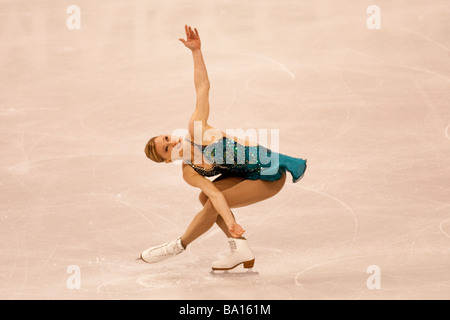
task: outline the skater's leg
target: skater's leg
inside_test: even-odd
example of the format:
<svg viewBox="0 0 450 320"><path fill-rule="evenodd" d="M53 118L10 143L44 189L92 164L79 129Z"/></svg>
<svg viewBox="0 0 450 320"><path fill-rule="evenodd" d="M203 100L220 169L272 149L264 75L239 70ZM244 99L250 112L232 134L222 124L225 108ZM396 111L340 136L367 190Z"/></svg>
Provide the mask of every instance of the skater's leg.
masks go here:
<svg viewBox="0 0 450 320"><path fill-rule="evenodd" d="M230 188L244 180L244 178L231 176L229 177L225 177L222 175L212 181L218 190L223 191ZM227 227L224 220L223 219L220 215L217 215L216 223L224 233L225 234L227 238L231 238L232 236ZM205 205L208 200L208 196L202 192L201 192L199 196L199 200L203 206ZM233 212L231 212L233 216L234 218L234 216Z"/></svg>
<svg viewBox="0 0 450 320"><path fill-rule="evenodd" d="M181 238L181 243L185 248L194 240L207 231L219 220L218 224L222 231L226 234L227 238L232 237L224 221L214 208L210 202L206 208L205 205L209 199L202 191L199 196L200 201L204 207L194 218ZM217 187L218 190L223 191L243 181L245 178L233 176L229 176L227 177L222 175L213 180L213 184Z"/></svg>
<svg viewBox="0 0 450 320"><path fill-rule="evenodd" d="M222 231L223 231L227 238L231 238L232 236L228 229L228 228L225 222L221 216L217 214L216 223ZM234 218L234 213L233 216Z"/></svg>
<svg viewBox="0 0 450 320"><path fill-rule="evenodd" d="M243 180L231 187L222 191L223 194L230 208L236 208L245 206L268 199L278 193L284 185L286 178L285 172L282 177L277 181L253 180ZM211 228L214 223L216 222L219 215L217 211L210 200L208 199L205 203L204 207L194 218L181 238L184 248L197 238Z"/></svg>
<svg viewBox="0 0 450 320"><path fill-rule="evenodd" d="M214 224L216 220L218 215L217 211L211 209L211 205L206 206L198 213L196 215L189 225L184 233L181 237L181 245L185 248L193 241L201 235L210 229Z"/></svg>
<svg viewBox="0 0 450 320"><path fill-rule="evenodd" d="M243 181L244 179L245 178L234 176L225 176L221 175L212 181L212 182L217 189L221 191L228 189ZM199 195L199 199L200 203L204 206L208 199L208 196L203 192L202 191Z"/></svg>

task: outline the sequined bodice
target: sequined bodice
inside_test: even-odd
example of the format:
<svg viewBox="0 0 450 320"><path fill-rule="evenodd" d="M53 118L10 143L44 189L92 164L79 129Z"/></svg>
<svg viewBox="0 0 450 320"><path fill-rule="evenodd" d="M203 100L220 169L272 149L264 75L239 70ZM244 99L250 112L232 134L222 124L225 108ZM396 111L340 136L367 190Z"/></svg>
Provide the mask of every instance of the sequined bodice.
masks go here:
<svg viewBox="0 0 450 320"><path fill-rule="evenodd" d="M261 146L245 146L225 136L206 146L196 144L189 140L185 139L193 145L199 148L202 152L205 159L214 165L209 170L196 165L185 159L185 163L189 164L194 170L203 176L214 176L221 173L228 173L233 175L244 176L261 171L261 163L259 157L259 153L262 147L270 156L270 150L266 149Z"/></svg>

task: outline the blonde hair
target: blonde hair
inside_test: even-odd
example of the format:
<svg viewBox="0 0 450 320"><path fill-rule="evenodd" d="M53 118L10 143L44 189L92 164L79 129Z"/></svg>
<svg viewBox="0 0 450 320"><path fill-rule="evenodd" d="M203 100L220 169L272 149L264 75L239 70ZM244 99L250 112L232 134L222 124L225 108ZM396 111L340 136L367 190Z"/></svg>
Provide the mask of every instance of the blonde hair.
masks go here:
<svg viewBox="0 0 450 320"><path fill-rule="evenodd" d="M149 140L145 148L145 153L148 158L157 163L164 162L164 159L157 153L156 149L155 140L157 137L157 135Z"/></svg>

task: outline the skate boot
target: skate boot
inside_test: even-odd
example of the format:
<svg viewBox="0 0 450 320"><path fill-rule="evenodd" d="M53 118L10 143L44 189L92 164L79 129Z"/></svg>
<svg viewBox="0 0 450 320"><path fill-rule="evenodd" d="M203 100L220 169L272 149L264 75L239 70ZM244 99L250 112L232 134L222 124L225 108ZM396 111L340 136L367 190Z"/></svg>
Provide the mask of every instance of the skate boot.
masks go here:
<svg viewBox="0 0 450 320"><path fill-rule="evenodd" d="M253 268L255 260L255 256L246 239L229 238L228 240L230 247L231 251L225 256L221 259L213 262L212 265L212 270L230 270L236 267L241 264L243 264L244 268L249 269Z"/></svg>
<svg viewBox="0 0 450 320"><path fill-rule="evenodd" d="M179 254L185 250L181 243L181 237L176 240L169 241L161 245L150 248L142 252L140 257L144 262L151 263L156 263L162 261Z"/></svg>

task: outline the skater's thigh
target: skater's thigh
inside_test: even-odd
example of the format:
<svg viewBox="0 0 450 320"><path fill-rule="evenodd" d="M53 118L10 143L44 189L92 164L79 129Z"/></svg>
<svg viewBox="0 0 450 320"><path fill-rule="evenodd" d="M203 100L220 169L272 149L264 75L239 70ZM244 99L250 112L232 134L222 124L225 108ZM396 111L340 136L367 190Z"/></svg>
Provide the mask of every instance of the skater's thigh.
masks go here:
<svg viewBox="0 0 450 320"><path fill-rule="evenodd" d="M212 181L215 186L218 190L223 191L230 188L243 181L244 179L243 177L233 176L227 176L221 175ZM208 196L203 192L202 191L199 195L199 199L202 204L204 205L208 199Z"/></svg>
<svg viewBox="0 0 450 320"><path fill-rule="evenodd" d="M239 183L245 180L244 179L243 177L236 176L232 176L224 175L223 174L218 177L212 181L215 186L221 191L222 191L234 186Z"/></svg>
<svg viewBox="0 0 450 320"><path fill-rule="evenodd" d="M279 180L275 181L257 180L243 180L235 185L224 190L222 190L222 193L225 197L230 208L236 208L245 206L265 200L273 196L279 192L285 184L286 178L286 173L284 172L282 176Z"/></svg>

